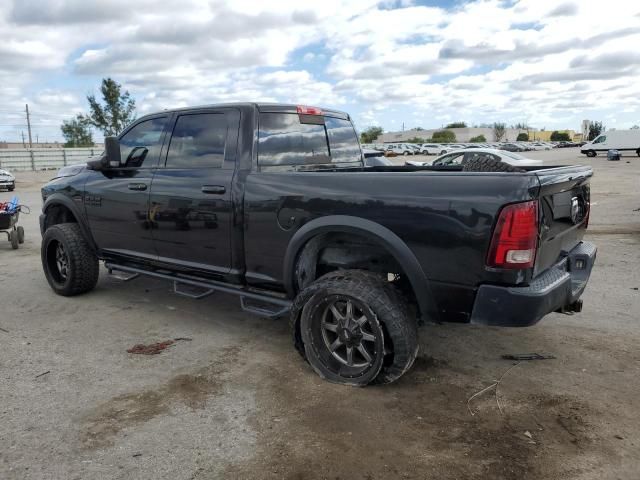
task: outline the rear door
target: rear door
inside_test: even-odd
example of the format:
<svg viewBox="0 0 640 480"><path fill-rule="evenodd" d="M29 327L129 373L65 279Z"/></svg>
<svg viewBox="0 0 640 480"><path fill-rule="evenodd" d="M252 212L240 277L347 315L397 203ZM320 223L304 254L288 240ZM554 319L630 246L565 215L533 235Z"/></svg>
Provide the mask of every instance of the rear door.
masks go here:
<svg viewBox="0 0 640 480"><path fill-rule="evenodd" d="M153 239L160 261L223 274L231 270L231 233L233 217L232 200L232 183L234 174L240 113L233 109L199 109L194 111L184 111L175 115L172 121L171 136L152 183L149 216L153 229Z"/></svg>
<svg viewBox="0 0 640 480"><path fill-rule="evenodd" d="M593 171L588 167L566 167L543 170L537 173L541 185L539 199L541 220L540 237L534 275L545 270L557 262L558 258L575 247L582 240L587 226L590 207L590 179Z"/></svg>

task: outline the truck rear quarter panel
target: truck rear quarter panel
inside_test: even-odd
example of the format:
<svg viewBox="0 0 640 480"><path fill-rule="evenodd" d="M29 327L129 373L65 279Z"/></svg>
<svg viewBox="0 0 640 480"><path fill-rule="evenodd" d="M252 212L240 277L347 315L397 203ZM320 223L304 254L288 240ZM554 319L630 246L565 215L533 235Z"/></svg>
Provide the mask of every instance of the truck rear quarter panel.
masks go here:
<svg viewBox="0 0 640 480"><path fill-rule="evenodd" d="M474 289L480 281L518 283L513 272L486 272L485 257L498 210L505 204L537 198L538 182L535 176L528 174L500 174L429 172L293 172L252 172L246 178L244 204L245 254L247 281L272 287L282 285L284 275L283 266L288 245L296 231L311 220L328 215L345 215L366 219L386 227L402 239L413 253L425 272L434 296L439 297L442 290L459 290L458 302L472 302ZM435 298L438 303L446 302L445 298Z"/></svg>

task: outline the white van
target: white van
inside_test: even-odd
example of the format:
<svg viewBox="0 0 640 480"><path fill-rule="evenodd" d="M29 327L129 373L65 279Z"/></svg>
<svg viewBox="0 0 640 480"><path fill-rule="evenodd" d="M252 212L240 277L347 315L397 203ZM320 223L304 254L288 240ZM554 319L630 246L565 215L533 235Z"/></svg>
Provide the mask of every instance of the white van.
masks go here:
<svg viewBox="0 0 640 480"><path fill-rule="evenodd" d="M585 154L590 157L595 157L598 152L606 152L612 148L621 152L628 151L633 151L640 157L640 129L632 129L630 130L611 130L603 133L590 142L581 147L581 153Z"/></svg>

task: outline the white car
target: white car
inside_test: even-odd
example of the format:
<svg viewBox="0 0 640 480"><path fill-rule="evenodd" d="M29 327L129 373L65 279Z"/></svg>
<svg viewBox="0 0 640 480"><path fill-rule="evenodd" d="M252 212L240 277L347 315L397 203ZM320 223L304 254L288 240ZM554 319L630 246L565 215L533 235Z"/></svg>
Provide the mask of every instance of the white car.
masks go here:
<svg viewBox="0 0 640 480"><path fill-rule="evenodd" d="M413 155L414 153L413 149L410 148L406 146L400 145L388 145L386 151L390 151L396 154L397 155Z"/></svg>
<svg viewBox="0 0 640 480"><path fill-rule="evenodd" d="M13 191L15 187L15 178L9 171L0 169L0 188L5 188L9 191Z"/></svg>
<svg viewBox="0 0 640 480"><path fill-rule="evenodd" d="M420 147L420 151L422 154L433 155L441 155L452 151L452 149L445 145L437 144L422 144Z"/></svg>
<svg viewBox="0 0 640 480"><path fill-rule="evenodd" d="M538 166L544 165L542 160L530 159L522 156L517 153L501 150L486 148L470 148L456 151L440 156L430 163L433 166L447 166L460 165L464 162L480 157L495 159L511 165L519 167Z"/></svg>

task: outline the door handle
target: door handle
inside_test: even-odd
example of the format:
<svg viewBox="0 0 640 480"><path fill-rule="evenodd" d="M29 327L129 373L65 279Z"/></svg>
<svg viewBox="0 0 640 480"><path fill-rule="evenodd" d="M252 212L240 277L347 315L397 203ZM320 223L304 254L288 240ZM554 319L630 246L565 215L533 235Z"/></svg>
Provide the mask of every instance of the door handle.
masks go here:
<svg viewBox="0 0 640 480"><path fill-rule="evenodd" d="M128 189L138 191L143 191L147 189L147 185L143 183L131 183L128 185Z"/></svg>
<svg viewBox="0 0 640 480"><path fill-rule="evenodd" d="M203 185L201 189L202 192L206 194L222 194L226 193L226 189L224 186L212 185Z"/></svg>

